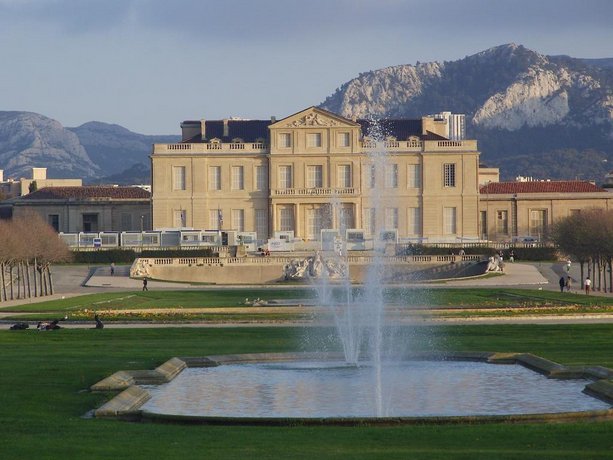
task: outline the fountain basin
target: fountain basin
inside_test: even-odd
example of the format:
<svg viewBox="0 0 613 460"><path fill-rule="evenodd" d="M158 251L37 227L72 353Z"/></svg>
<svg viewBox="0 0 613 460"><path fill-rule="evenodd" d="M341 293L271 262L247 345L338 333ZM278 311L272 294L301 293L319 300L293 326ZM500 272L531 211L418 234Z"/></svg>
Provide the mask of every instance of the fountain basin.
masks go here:
<svg viewBox="0 0 613 460"><path fill-rule="evenodd" d="M151 378L144 382L121 380L121 386L138 387L138 402L118 409L116 404L110 409L111 401L96 411L95 416L180 422L203 423L319 424L324 423L356 424L367 423L441 423L537 420L542 421L584 418L605 419L613 417L611 383L613 371L605 368L568 368L529 354L459 353L413 355L401 361L387 364L383 367L386 377L384 413L377 417L373 408L370 366L348 366L335 354L282 354L213 356L205 358L181 358L187 368L160 385L151 385Z"/></svg>

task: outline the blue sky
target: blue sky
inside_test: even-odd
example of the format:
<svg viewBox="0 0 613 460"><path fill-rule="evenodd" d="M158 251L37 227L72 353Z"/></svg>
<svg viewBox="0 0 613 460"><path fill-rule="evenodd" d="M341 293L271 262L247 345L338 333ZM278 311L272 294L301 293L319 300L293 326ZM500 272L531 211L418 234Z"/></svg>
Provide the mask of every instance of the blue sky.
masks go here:
<svg viewBox="0 0 613 460"><path fill-rule="evenodd" d="M319 104L340 85L365 71L396 65L459 59L494 46L514 42L544 54L565 54L576 57L613 57L613 0L221 0L0 0L0 110L26 110L49 116L70 127L94 120L117 124L144 134L179 134L179 122L188 119L218 119L233 116L252 118L284 117L309 106Z"/></svg>

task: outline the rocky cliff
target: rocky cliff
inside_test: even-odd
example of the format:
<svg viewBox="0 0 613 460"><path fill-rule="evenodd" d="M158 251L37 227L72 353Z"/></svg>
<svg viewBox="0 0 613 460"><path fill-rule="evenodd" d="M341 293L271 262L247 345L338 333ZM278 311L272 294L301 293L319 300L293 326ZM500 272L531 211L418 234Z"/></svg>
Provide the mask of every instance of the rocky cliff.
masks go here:
<svg viewBox="0 0 613 460"><path fill-rule="evenodd" d="M493 166L505 164L507 177L514 174L532 175L523 161L521 170L514 170L514 164L508 161L510 157L528 155L535 160L557 150L574 150L580 155L572 160L579 162L582 151L596 150L601 165L596 174L604 173L613 159L613 70L610 59L577 59L566 56L545 56L515 43L492 48L457 61L424 63L396 66L364 73L343 85L320 105L324 108L348 117L420 117L427 114L449 111L466 114L468 135L479 139L483 159Z"/></svg>

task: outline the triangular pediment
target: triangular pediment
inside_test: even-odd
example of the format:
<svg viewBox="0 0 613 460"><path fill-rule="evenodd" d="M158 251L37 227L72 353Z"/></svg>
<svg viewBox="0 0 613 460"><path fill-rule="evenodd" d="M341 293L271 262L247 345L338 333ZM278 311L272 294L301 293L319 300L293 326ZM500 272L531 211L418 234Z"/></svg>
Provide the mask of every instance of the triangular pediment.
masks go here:
<svg viewBox="0 0 613 460"><path fill-rule="evenodd" d="M325 127L360 127L357 123L328 111L314 107L310 107L297 113L289 116L269 126L270 129L281 128L302 128Z"/></svg>

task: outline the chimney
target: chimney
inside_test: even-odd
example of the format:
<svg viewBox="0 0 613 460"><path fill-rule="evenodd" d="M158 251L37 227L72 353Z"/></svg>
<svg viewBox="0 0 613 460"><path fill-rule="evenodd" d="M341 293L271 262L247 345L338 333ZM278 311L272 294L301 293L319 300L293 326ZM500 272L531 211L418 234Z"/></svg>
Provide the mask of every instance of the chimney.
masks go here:
<svg viewBox="0 0 613 460"><path fill-rule="evenodd" d="M0 182L4 182L4 179L3 174L4 172L1 168L0 171Z"/></svg>
<svg viewBox="0 0 613 460"><path fill-rule="evenodd" d="M277 119L276 121L276 115L275 117L274 115L270 117L271 123L272 124L276 123Z"/></svg>
<svg viewBox="0 0 613 460"><path fill-rule="evenodd" d="M32 170L32 179L35 180L45 180L46 178L47 172L47 168L33 167Z"/></svg>
<svg viewBox="0 0 613 460"><path fill-rule="evenodd" d="M203 140L203 142L206 138L206 121L205 119L201 119L200 122L200 128L201 140Z"/></svg>
<svg viewBox="0 0 613 460"><path fill-rule="evenodd" d="M229 128L228 119L223 119L223 137L228 137L229 135Z"/></svg>

